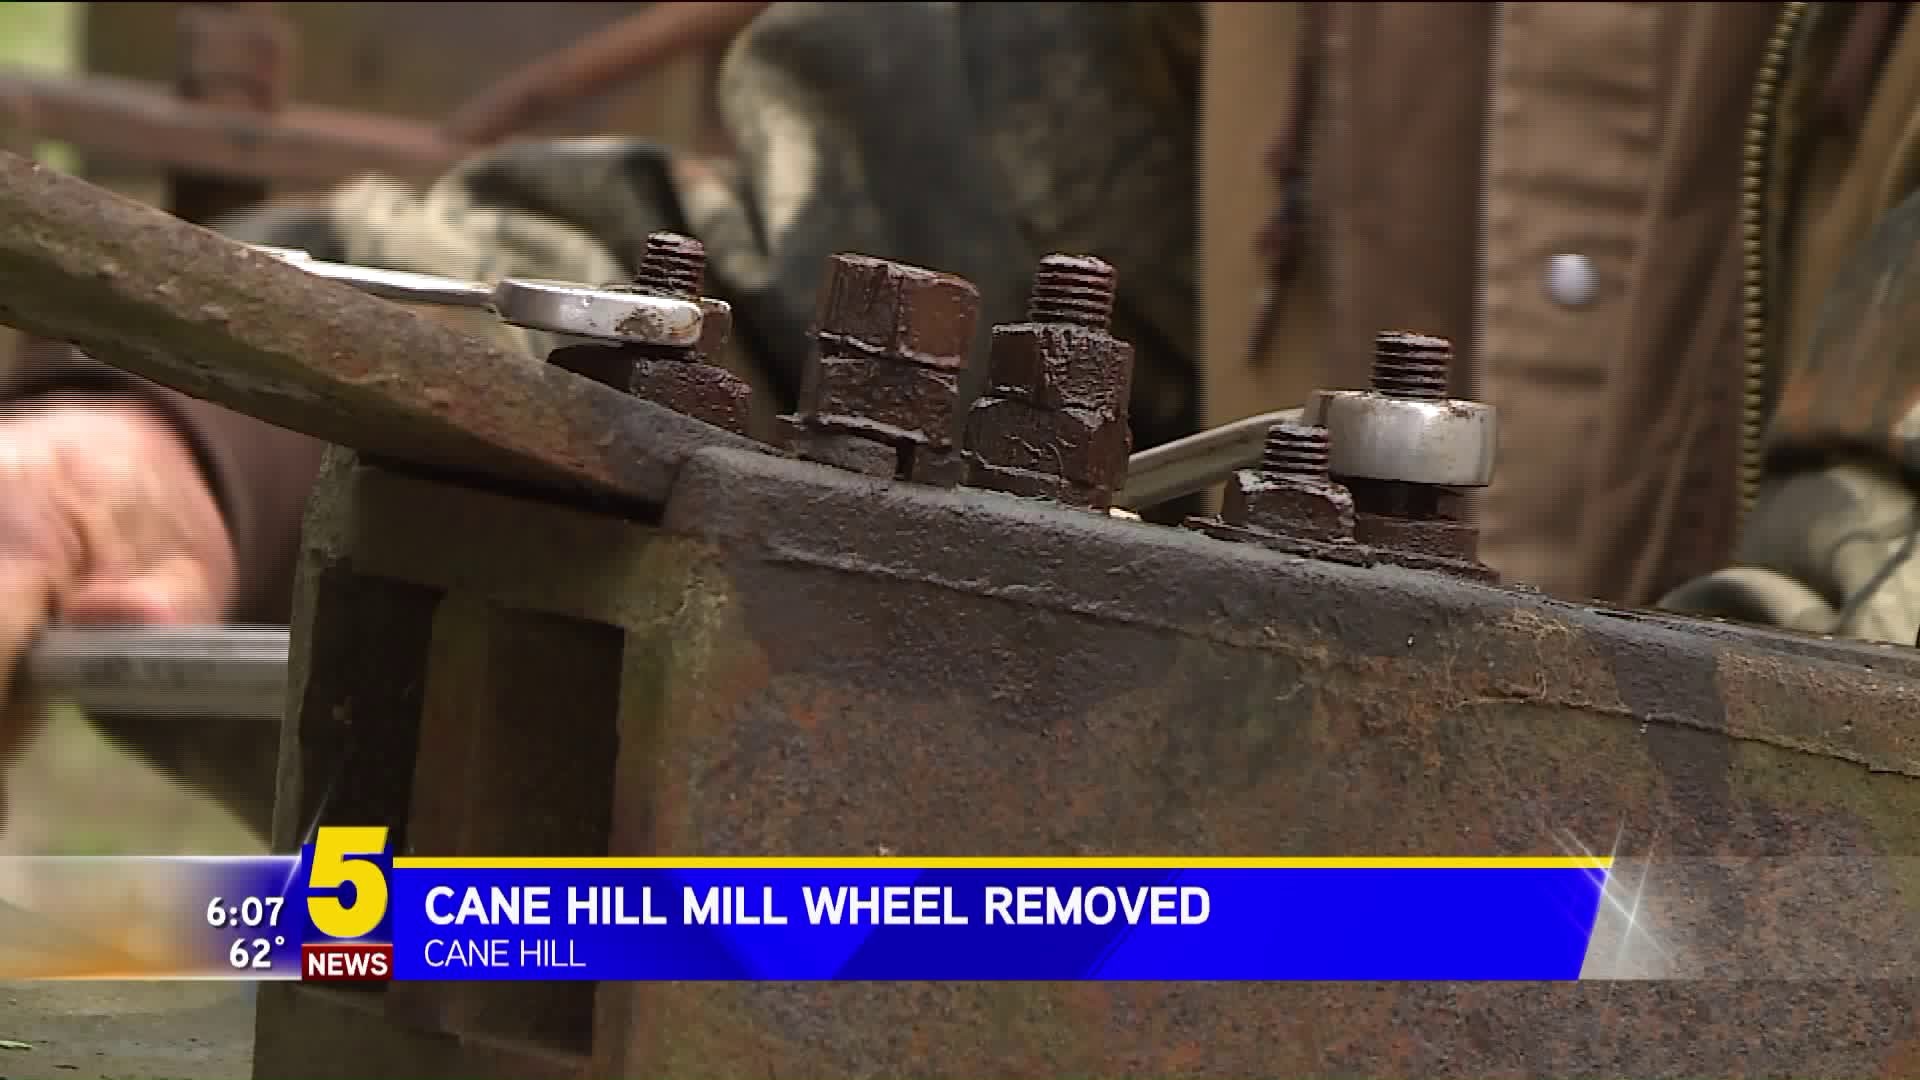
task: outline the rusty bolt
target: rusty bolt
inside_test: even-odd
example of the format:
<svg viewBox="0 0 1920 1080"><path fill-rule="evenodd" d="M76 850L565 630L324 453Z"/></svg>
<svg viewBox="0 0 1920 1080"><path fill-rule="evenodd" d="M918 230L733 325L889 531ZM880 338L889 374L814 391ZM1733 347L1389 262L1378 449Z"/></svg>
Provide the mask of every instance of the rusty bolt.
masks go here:
<svg viewBox="0 0 1920 1080"><path fill-rule="evenodd" d="M959 381L979 318L978 288L957 276L855 254L839 254L830 260L816 315L815 344L803 369L797 413L780 419L783 444L804 458L845 469L950 488L962 476L951 438L961 406Z"/></svg>
<svg viewBox="0 0 1920 1080"><path fill-rule="evenodd" d="M1328 478L1329 442L1325 429L1308 425L1282 423L1270 427L1262 450L1261 471L1270 475L1318 482Z"/></svg>
<svg viewBox="0 0 1920 1080"><path fill-rule="evenodd" d="M1109 330L1116 289L1116 275L1111 265L1095 258L1052 253L1040 261L1032 285L1029 306L1029 322L1044 324L1072 324L1102 331Z"/></svg>
<svg viewBox="0 0 1920 1080"><path fill-rule="evenodd" d="M1018 399L1046 409L1075 408L1106 410L1124 416L1130 395L1133 359L1131 346L1108 333L1116 286L1113 268L1099 259L1052 254L1040 261L1030 295L1028 323L994 327L989 367L990 395Z"/></svg>
<svg viewBox="0 0 1920 1080"><path fill-rule="evenodd" d="M731 322L730 308L721 303L703 297L706 256L703 244L694 238L672 232L657 232L649 235L640 264L627 288L668 298L700 302L703 308L703 324L699 343L687 350L651 349L648 354L663 359L697 360L709 358L719 352L730 334Z"/></svg>
<svg viewBox="0 0 1920 1080"><path fill-rule="evenodd" d="M949 446L960 402L958 381L978 318L979 294L973 284L955 276L859 255L841 254L831 259L816 318L815 346L803 374L799 414L815 427L841 431L897 446Z"/></svg>
<svg viewBox="0 0 1920 1080"><path fill-rule="evenodd" d="M977 324L980 302L978 288L961 277L866 256L842 253L831 258L816 312L815 337L821 355L831 357L881 356L899 362L955 373L964 367Z"/></svg>
<svg viewBox="0 0 1920 1080"><path fill-rule="evenodd" d="M1448 339L1402 331L1388 331L1377 334L1372 379L1373 390L1391 397L1412 400L1445 400L1448 394L1452 347Z"/></svg>
<svg viewBox="0 0 1920 1080"><path fill-rule="evenodd" d="M731 316L723 304L703 300L705 248L696 238L662 231L649 235L642 259L629 288L665 297L702 302L706 310L700 342L688 347L634 344L569 346L554 350L548 360L566 369L730 431L745 434L750 430L751 387L743 379L706 359L725 343Z"/></svg>
<svg viewBox="0 0 1920 1080"><path fill-rule="evenodd" d="M1316 540L1349 540L1355 535L1356 520L1353 498L1346 488L1332 481L1327 472L1329 441L1325 428L1284 422L1269 429L1259 469L1238 472L1223 505L1222 519L1229 524L1285 536Z"/></svg>
<svg viewBox="0 0 1920 1080"><path fill-rule="evenodd" d="M674 298L700 300L704 287L705 253L703 244L693 238L670 232L658 232L649 235L640 264L632 281L635 288Z"/></svg>
<svg viewBox="0 0 1920 1080"><path fill-rule="evenodd" d="M1452 487L1382 477L1396 474L1381 467L1365 476L1339 475L1349 490L1356 510L1355 538L1365 544L1389 550L1468 562L1477 559L1478 536L1476 527L1459 520L1454 508L1458 494ZM1345 414L1357 407L1376 422L1387 423L1380 398L1452 407L1439 415L1430 408L1392 407L1394 430L1400 430L1400 412L1408 424L1431 423L1435 414L1449 421L1448 432L1489 410L1471 403L1448 403L1452 344L1445 338L1403 331L1390 331L1377 334L1372 382L1374 407L1360 395L1351 402L1332 403ZM1349 445L1354 452L1372 443L1370 439ZM1409 428L1424 433L1421 438L1433 437L1430 427ZM1347 438L1360 436L1356 429Z"/></svg>
<svg viewBox="0 0 1920 1080"><path fill-rule="evenodd" d="M1109 333L1116 283L1112 266L1097 258L1055 254L1040 260L1031 289L1028 322L994 327L987 392L969 411L964 442L970 484L991 489L1052 498L1097 510L1105 510L1124 481L1132 441L1127 421L1133 362L1132 348Z"/></svg>
<svg viewBox="0 0 1920 1080"><path fill-rule="evenodd" d="M959 397L958 373L875 356L860 357L813 355L803 369L800 397L801 414L821 427L848 432L896 446L923 444L937 446L949 445Z"/></svg>
<svg viewBox="0 0 1920 1080"><path fill-rule="evenodd" d="M967 432L969 450L991 465L1053 475L1079 487L1117 490L1124 482L1131 441L1126 418L1106 410L1070 408L1048 410L1011 398L984 398L969 413Z"/></svg>

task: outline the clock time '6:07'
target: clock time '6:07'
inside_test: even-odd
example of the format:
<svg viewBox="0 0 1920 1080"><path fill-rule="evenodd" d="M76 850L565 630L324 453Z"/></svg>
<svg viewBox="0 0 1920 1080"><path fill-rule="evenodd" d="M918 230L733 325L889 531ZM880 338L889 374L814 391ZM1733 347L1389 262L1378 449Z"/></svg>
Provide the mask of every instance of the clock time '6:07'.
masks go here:
<svg viewBox="0 0 1920 1080"><path fill-rule="evenodd" d="M284 900L278 897L264 897L249 896L231 904L217 896L210 901L206 911L207 925L214 928L237 926L252 928L277 926Z"/></svg>

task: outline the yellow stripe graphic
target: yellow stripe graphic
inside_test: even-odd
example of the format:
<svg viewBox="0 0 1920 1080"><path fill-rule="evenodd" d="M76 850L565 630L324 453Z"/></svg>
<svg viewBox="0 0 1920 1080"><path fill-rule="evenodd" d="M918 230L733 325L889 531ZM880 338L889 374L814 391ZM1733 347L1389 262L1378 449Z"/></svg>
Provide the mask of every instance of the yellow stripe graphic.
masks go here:
<svg viewBox="0 0 1920 1080"><path fill-rule="evenodd" d="M1075 858L1045 857L618 857L596 858L561 857L402 857L391 860L395 869L468 870L889 870L944 869L989 870L1345 870L1469 870L1611 869L1612 856L1534 857L1097 857Z"/></svg>

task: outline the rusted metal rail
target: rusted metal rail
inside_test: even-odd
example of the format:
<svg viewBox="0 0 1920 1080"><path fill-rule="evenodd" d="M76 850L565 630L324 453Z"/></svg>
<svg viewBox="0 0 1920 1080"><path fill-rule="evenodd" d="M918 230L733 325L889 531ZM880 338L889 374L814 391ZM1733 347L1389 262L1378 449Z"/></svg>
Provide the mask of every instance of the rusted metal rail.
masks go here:
<svg viewBox="0 0 1920 1080"><path fill-rule="evenodd" d="M657 529L435 485L336 458L309 517L293 725L284 748L278 842L293 844L309 822L390 824L407 852L663 855L899 854L1494 855L1613 852L1646 893L1623 897L1656 949L1621 952L1669 981L1552 985L399 985L359 995L280 985L262 989L256 1075L619 1076L1213 1076L1633 1077L1910 1075L1919 1052L1911 880L1920 810L1920 659L1910 652L1568 605L1435 572L1350 566L990 493L883 481L753 452L710 450L688 459Z"/></svg>
<svg viewBox="0 0 1920 1080"><path fill-rule="evenodd" d="M367 173L419 180L434 179L459 159L462 149L431 127L399 119L295 103L273 113L189 103L162 86L106 76L64 77L9 70L0 74L0 128L72 144L80 149L162 167L296 185L319 186Z"/></svg>
<svg viewBox="0 0 1920 1080"><path fill-rule="evenodd" d="M318 277L151 208L12 155L0 158L0 322L47 338L74 342L103 360L187 393L310 435L400 461L544 491L658 506L681 460L699 445L748 445L747 440L523 356L500 350L431 318Z"/></svg>
<svg viewBox="0 0 1920 1080"><path fill-rule="evenodd" d="M1553 985L401 984L354 992L278 983L260 990L256 1076L691 1076L1907 1076L1919 1074L1920 653L1551 601L1491 583L1438 489L1485 482L1486 414L1442 400L1444 341L1384 339L1376 391L1317 399L1236 482L1224 518L1162 528L1093 513L1123 489L1126 442L1114 428L1131 353L1104 330L1111 279L1097 259L1048 260L1027 322L996 329L988 396L966 407L952 387L979 299L960 278L860 257L833 260L800 412L785 419L783 453L681 414L736 401L694 348L618 345L540 365L67 179L1 160L0 314L191 392L368 452L331 455L309 508L297 597L274 832L289 850L314 823L390 826L405 853L568 855L984 854L1528 855L1607 851L1649 872L1620 940L1657 943L1594 974L1652 973L1671 980ZM699 245L662 237L636 288L697 295Z"/></svg>

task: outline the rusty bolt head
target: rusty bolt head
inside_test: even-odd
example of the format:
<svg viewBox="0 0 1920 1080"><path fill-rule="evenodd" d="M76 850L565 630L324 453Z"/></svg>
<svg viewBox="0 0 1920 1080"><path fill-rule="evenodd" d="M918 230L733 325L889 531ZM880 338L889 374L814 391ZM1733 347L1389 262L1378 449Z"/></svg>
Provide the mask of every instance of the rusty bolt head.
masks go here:
<svg viewBox="0 0 1920 1080"><path fill-rule="evenodd" d="M822 429L808 424L802 417L791 415L775 418L775 443L805 460L873 477L894 479L900 470L900 451L892 446L855 435Z"/></svg>
<svg viewBox="0 0 1920 1080"><path fill-rule="evenodd" d="M967 468L967 486L1004 493L1026 498L1044 499L1067 505L1106 513L1111 507L1113 492L1109 489L1077 485L1053 475L988 464L969 453L963 455Z"/></svg>
<svg viewBox="0 0 1920 1080"><path fill-rule="evenodd" d="M733 372L717 365L662 357L641 346L582 344L560 347L547 355L550 364L738 434L750 434L752 387Z"/></svg>
<svg viewBox="0 0 1920 1080"><path fill-rule="evenodd" d="M1221 516L1227 524L1269 532L1278 535L1317 540L1347 540L1355 537L1356 522L1352 498L1345 488L1330 481L1259 470L1241 470L1228 489Z"/></svg>
<svg viewBox="0 0 1920 1080"><path fill-rule="evenodd" d="M1104 511L1124 482L1132 442L1126 412L1132 379L1133 350L1107 333L1115 296L1113 267L1095 258L1049 254L1036 269L1027 323L995 327L989 372L990 396L974 403L966 420L964 443L971 484L1021 495L1038 496Z"/></svg>
<svg viewBox="0 0 1920 1080"><path fill-rule="evenodd" d="M1125 413L1130 395L1133 369L1133 348L1103 331L1065 323L1028 323L994 327L989 366L991 392L1050 409L1076 408Z"/></svg>
<svg viewBox="0 0 1920 1080"><path fill-rule="evenodd" d="M1034 277L1029 306L1029 321L1046 324L1072 324L1103 332L1109 328L1116 292L1116 277L1113 267L1102 260L1087 256L1051 254L1041 260Z"/></svg>
<svg viewBox="0 0 1920 1080"><path fill-rule="evenodd" d="M1132 439L1125 417L1109 412L1083 409L1046 410L1016 399L988 398L977 402L967 415L965 449L986 465L1056 476L1073 485L1115 491L1124 483Z"/></svg>
<svg viewBox="0 0 1920 1080"><path fill-rule="evenodd" d="M842 357L876 355L902 362L956 372L964 366L977 325L980 303L978 288L960 277L859 255L841 253L830 260L816 315L815 333L822 355Z"/></svg>
<svg viewBox="0 0 1920 1080"><path fill-rule="evenodd" d="M638 359L632 366L627 388L636 396L668 407L683 414L738 434L749 434L751 427L751 386L735 374L715 364L689 363L680 360Z"/></svg>
<svg viewBox="0 0 1920 1080"><path fill-rule="evenodd" d="M1386 551L1470 563L1478 561L1478 531L1473 525L1443 517L1412 518L1361 512L1356 517L1354 536L1358 542Z"/></svg>
<svg viewBox="0 0 1920 1080"><path fill-rule="evenodd" d="M1227 524L1264 531L1278 535L1317 540L1345 540L1354 537L1355 514L1352 494L1328 478L1329 434L1323 427L1283 422L1269 427L1260 468L1238 472L1223 504L1222 518Z"/></svg>
<svg viewBox="0 0 1920 1080"><path fill-rule="evenodd" d="M954 371L899 362L883 357L817 355L804 367L799 412L812 424L829 429L854 432L891 444L949 445L959 402L958 374Z"/></svg>

